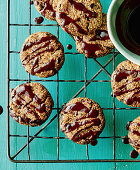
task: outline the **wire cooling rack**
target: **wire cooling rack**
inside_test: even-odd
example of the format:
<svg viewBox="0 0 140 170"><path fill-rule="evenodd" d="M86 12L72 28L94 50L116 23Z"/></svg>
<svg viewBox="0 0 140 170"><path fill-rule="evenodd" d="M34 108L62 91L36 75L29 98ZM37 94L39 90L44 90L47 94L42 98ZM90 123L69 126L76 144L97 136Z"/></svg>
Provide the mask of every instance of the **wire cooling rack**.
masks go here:
<svg viewBox="0 0 140 170"><path fill-rule="evenodd" d="M87 144L86 147L87 158L78 160L79 159L73 160L61 160L59 156L60 152L60 147L59 142L61 139L65 139L65 137L60 137L59 134L59 115L61 108L59 108L59 83L62 82L84 82L84 86L71 98L73 98L77 97L83 90L85 94L85 98L87 93L86 89L88 85L92 82L109 82L110 84L110 80L95 80L95 79L102 71L106 73L109 77L111 77L110 73L106 70L106 66L112 61L113 61L113 70L115 70L115 60L116 56L120 53L114 49L112 53L111 52L112 56L107 63L103 65L99 63L96 59L93 58L94 62L96 62L100 67L99 71L89 80L87 80L87 58L85 57L85 69L85 80L60 80L59 77L59 73L57 73L57 79L55 80L31 80L30 77L30 73L28 80L16 79L18 78L12 79L10 77L10 54L13 53L20 53L17 51L10 51L10 27L13 26L27 26L29 29L29 35L31 34L31 30L32 26L53 26L57 27L57 37L59 40L59 25L57 24L40 24L42 25L35 24L31 24L31 0L29 2L29 23L27 24L11 24L10 21L10 0L7 0L7 53L7 100L8 104L7 111L7 137L8 151L8 155L9 159L13 162L20 163L60 163L87 162L140 162L139 158L135 160L129 159L116 159L115 146L115 139L120 138L122 138L122 136L116 136L115 131L115 114L116 110L130 110L140 109L140 108L116 108L115 103L115 97L113 94L113 104L112 108L101 108L104 110L111 110L113 113L113 136L105 137L98 137L101 138L112 138L113 140L113 159L89 159L89 155L88 146ZM32 127L27 126L27 134L25 135L14 135L10 134L10 125L9 106L9 102L10 94L9 96L10 86L10 82L12 82L13 81L21 82L42 81L49 81L56 82L57 86L57 108L53 108L56 112L56 113L39 131L33 135L30 135L30 128ZM41 138L52 139L58 140L57 141L57 159L55 160L33 160L31 159L30 146L33 140L37 140ZM56 118L57 120L57 136L55 137L47 137L39 136L40 133L55 120ZM11 145L10 143L11 137L22 138L26 138L27 142L13 155L11 155ZM28 159L26 160L18 160L17 157L26 147L27 149ZM76 55L80 53L72 53L68 52L64 54L71 54Z"/></svg>

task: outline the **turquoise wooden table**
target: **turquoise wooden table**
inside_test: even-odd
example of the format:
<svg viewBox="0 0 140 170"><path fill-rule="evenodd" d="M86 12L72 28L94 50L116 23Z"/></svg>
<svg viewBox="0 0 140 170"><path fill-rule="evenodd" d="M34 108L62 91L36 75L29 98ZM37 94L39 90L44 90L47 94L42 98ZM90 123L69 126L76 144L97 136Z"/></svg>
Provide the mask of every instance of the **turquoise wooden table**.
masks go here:
<svg viewBox="0 0 140 170"><path fill-rule="evenodd" d="M113 99L111 96L111 91L110 78L104 71L100 71L100 74L86 87L88 97L98 102L104 110L106 122L106 126L101 136L102 138L98 140L97 147L89 146L89 159L113 159L113 147L115 150L115 159L130 159L129 153L133 148L129 145L124 145L120 136L124 136L128 133L125 128L126 123L130 120L132 120L139 115L139 110L130 110L122 109L127 106L115 99L115 104L116 108L122 108L120 109L116 109L113 121L113 110L108 108L113 108ZM7 156L7 77L7 69L6 65L7 61L7 29L6 31L7 23L6 19L7 17L7 6L6 1L0 0L0 42L1 46L0 55L0 104L4 110L0 118L0 123L1 127L0 134L0 170L25 170L30 168L35 170L48 169L74 169L78 170L91 169L97 170L120 169L140 169L140 163L134 162L135 163L130 162L114 163L115 162L105 163L47 163L49 164L37 163L32 164L26 163L14 163L9 160ZM80 54L74 55L68 53L73 53L77 52L73 39L66 33L59 28L59 39L62 43L64 47L66 55L66 60L64 65L60 72L58 77L56 75L46 80L56 80L59 76L59 80L72 80L67 82L60 82L58 87L59 93L59 103L57 100L57 82L48 81L41 82L50 92L54 100L55 106L53 107L61 107L61 105L69 100L79 90L84 86L85 74L85 57ZM11 52L9 56L10 60L10 79L13 80L18 79L28 81L28 75L22 67L20 61L19 54L15 52L19 52L25 39L29 36L29 0L22 1L18 0L10 0L10 23L12 24L10 27L10 50ZM57 160L57 139L38 139L33 140L30 144L30 155L32 160ZM86 146L78 145L66 139L59 139L59 160L87 159L86 152ZM11 137L10 144L10 153L12 157L28 140L24 137L17 137L17 135L27 135L27 127L18 124L10 118L10 134L15 135L15 137ZM57 36L57 27L45 26L34 26L34 18L41 15L35 10L34 5L31 5L31 12L31 34L40 31L47 31ZM96 62L91 59L87 59L87 80L90 80L101 68ZM57 128L58 122L56 118L50 125L41 132L40 136L49 137L51 136L56 137L58 136ZM27 148L25 148L14 160L24 160L28 159ZM100 64L104 65L112 58L112 54L97 60ZM112 0L101 0L103 7L103 12L106 12ZM115 67L122 61L126 59L120 54L115 58ZM113 71L113 60L106 66L106 70L111 74ZM10 88L13 88L22 83L18 81L10 81ZM30 128L30 135L34 135L43 125L40 127ZM43 24L56 24L56 23L45 19ZM66 49L67 44L72 44L73 48L70 50ZM54 110L51 115L51 116L47 122L56 114L56 110ZM85 96L85 92L84 90L78 95L81 97ZM17 26L13 24L27 24L27 26ZM59 137L64 137L63 133L59 131ZM81 82L73 82L73 80L84 80ZM115 130L115 136L119 136L113 140L114 132ZM32 81L38 78L31 76ZM104 81L97 82L102 79ZM115 126L112 125L115 121ZM107 138L111 136L113 138ZM43 79L38 79L38 81ZM138 159L140 159L139 155Z"/></svg>

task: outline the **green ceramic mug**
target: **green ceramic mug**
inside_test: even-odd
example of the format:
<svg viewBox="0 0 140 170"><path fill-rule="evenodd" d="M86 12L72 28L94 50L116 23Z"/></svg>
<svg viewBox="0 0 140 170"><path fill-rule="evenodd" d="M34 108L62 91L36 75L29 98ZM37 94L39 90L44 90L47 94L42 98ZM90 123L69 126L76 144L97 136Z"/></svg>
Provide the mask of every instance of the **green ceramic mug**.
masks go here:
<svg viewBox="0 0 140 170"><path fill-rule="evenodd" d="M111 40L118 51L129 60L135 63L136 64L140 65L140 56L134 53L129 50L123 45L119 39L118 35L117 35L115 23L116 22L116 18L119 8L124 1L125 0L113 0L109 8L107 16L107 22L108 32ZM136 0L132 0L134 1Z"/></svg>

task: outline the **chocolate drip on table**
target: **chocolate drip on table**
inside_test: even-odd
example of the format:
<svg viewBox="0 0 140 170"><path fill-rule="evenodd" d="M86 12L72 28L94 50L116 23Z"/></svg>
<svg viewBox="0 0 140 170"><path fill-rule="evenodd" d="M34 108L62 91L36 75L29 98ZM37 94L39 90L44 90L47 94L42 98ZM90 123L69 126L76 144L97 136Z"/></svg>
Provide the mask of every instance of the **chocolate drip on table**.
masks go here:
<svg viewBox="0 0 140 170"><path fill-rule="evenodd" d="M75 120L72 124L68 124L68 123L64 125L65 129L66 129L65 131L66 133L69 132L73 131L80 128L80 127L84 125L88 125L88 124L90 125L85 128L83 128L85 129L83 130L88 129L93 126L99 126L101 123L100 119L98 118L97 117L99 113L97 110L93 109L94 110L89 109L83 104L81 102L78 102L74 103L70 105L65 107L63 110L65 113L69 110L73 111L77 111L77 112L79 111L87 113L85 114L87 115L83 116L80 118L75 119ZM77 132L73 135L72 140L75 141L82 140L80 139L88 137L90 136L90 140L95 138L97 132L96 132L92 130L87 131L84 135L79 134L83 129L79 129L81 130L77 130ZM91 119L86 119L88 118L93 118Z"/></svg>
<svg viewBox="0 0 140 170"><path fill-rule="evenodd" d="M97 145L98 141L96 140L91 140L90 144L93 146Z"/></svg>
<svg viewBox="0 0 140 170"><path fill-rule="evenodd" d="M70 44L68 44L67 47L68 50L71 50L72 49L72 45Z"/></svg>
<svg viewBox="0 0 140 170"><path fill-rule="evenodd" d="M44 18L40 16L41 17L38 17L34 18L34 22L38 23L36 24L41 24L44 20Z"/></svg>
<svg viewBox="0 0 140 170"><path fill-rule="evenodd" d="M128 136L126 136L122 138L122 142L125 144L129 144L129 140Z"/></svg>
<svg viewBox="0 0 140 170"><path fill-rule="evenodd" d="M137 158L139 154L136 150L132 150L130 153L131 158Z"/></svg>
<svg viewBox="0 0 140 170"><path fill-rule="evenodd" d="M26 94L28 96L32 99L32 101L36 102L39 106L36 108L34 108L36 107L30 104L30 107L31 107L40 113L41 113L45 112L46 108L44 103L43 105L42 102L40 98L36 95L33 93L32 88L30 85L23 84L19 86L18 89L14 90L14 95L11 96L12 99L17 105L22 106L24 105L24 110L25 108L28 112L29 113L33 114L35 117L35 118L40 120L41 122L40 118L37 113L33 110L27 106L29 104L20 96Z"/></svg>

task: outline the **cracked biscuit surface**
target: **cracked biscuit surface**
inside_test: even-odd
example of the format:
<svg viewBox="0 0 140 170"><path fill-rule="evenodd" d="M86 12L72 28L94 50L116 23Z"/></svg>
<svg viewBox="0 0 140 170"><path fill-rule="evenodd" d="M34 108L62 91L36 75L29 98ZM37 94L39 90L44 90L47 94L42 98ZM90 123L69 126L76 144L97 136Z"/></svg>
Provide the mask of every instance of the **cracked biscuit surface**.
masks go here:
<svg viewBox="0 0 140 170"><path fill-rule="evenodd" d="M29 36L25 41L23 45L22 49L20 53L20 57L22 64L26 71L30 73L39 77L49 77L54 75L60 70L64 63L65 58L64 55L64 50L62 45L55 36L50 33L46 32L38 32Z"/></svg>
<svg viewBox="0 0 140 170"><path fill-rule="evenodd" d="M95 31L91 34L82 36L74 36L74 38L76 43L76 47L78 52L85 55L88 58L97 58L102 57L110 53L114 47L114 46L109 37L107 29L107 16L104 12L103 14L103 21L102 26Z"/></svg>
<svg viewBox="0 0 140 170"><path fill-rule="evenodd" d="M75 142L78 144L86 144L90 143L98 137L104 128L105 124L105 120L104 115L101 108L100 107L96 102L92 100L87 98L83 98L79 97L80 98L75 98L68 102L64 108L62 110L60 116L60 125L61 131L63 131L65 133L66 137Z"/></svg>
<svg viewBox="0 0 140 170"><path fill-rule="evenodd" d="M129 142L140 155L140 116L138 117L130 123L128 136L129 140Z"/></svg>
<svg viewBox="0 0 140 170"><path fill-rule="evenodd" d="M24 125L37 126L42 124L47 120L50 115L52 111L53 105L54 105L53 100L50 94L46 88L42 85L39 83L26 83L18 86L14 89L11 92L10 112L10 116L17 122Z"/></svg>
<svg viewBox="0 0 140 170"><path fill-rule="evenodd" d="M46 19L53 20L55 21L56 19L56 14L53 8L53 1L55 0L34 0L34 4L36 9L38 10L41 15L43 15Z"/></svg>
<svg viewBox="0 0 140 170"><path fill-rule="evenodd" d="M78 36L85 35L91 33L99 27L101 26L102 22L102 8L101 4L99 0L54 0L53 5L54 8L56 12L56 20L63 30L70 34Z"/></svg>
<svg viewBox="0 0 140 170"><path fill-rule="evenodd" d="M111 77L111 83L113 91L118 100L121 101L126 104L133 107L140 107L140 66L135 64L128 60L121 62L117 67L115 71L113 73Z"/></svg>

